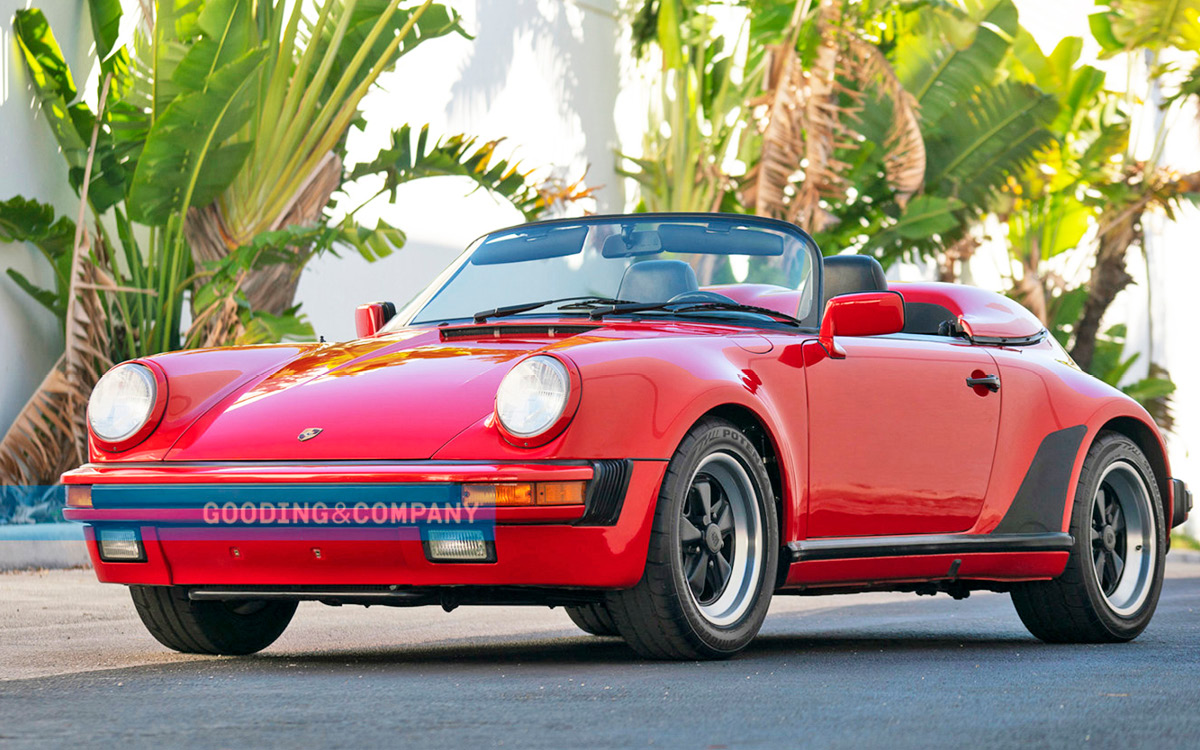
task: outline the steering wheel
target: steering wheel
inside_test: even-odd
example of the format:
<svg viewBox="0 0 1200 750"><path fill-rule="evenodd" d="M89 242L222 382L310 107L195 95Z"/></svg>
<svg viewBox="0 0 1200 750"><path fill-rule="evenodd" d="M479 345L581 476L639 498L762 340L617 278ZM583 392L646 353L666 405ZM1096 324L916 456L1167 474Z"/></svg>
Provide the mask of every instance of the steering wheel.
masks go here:
<svg viewBox="0 0 1200 750"><path fill-rule="evenodd" d="M738 304L735 300L729 297L715 292L696 290L681 293L669 299L666 304L716 302L734 304Z"/></svg>

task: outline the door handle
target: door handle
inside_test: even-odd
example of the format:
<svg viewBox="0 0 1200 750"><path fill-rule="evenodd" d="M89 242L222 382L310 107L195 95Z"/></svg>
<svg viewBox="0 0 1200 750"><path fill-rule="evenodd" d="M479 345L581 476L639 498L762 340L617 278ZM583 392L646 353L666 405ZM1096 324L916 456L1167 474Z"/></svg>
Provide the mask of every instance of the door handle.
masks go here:
<svg viewBox="0 0 1200 750"><path fill-rule="evenodd" d="M981 386L988 388L991 392L997 392L1000 388L1001 383L999 377L995 375L990 374L983 377L972 377L966 378L966 382L967 386L973 388Z"/></svg>

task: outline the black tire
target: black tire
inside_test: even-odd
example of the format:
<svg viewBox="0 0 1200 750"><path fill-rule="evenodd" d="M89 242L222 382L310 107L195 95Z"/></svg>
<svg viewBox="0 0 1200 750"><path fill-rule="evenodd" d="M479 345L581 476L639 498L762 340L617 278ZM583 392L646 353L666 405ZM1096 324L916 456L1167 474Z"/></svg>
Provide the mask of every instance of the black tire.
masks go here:
<svg viewBox="0 0 1200 750"><path fill-rule="evenodd" d="M618 634L611 616L603 604L597 604L566 606L566 611L573 623L586 633L597 636L613 636Z"/></svg>
<svg viewBox="0 0 1200 750"><path fill-rule="evenodd" d="M245 655L257 652L272 644L286 629L298 607L296 601L193 601L188 598L186 586L153 586L131 585L130 592L139 616L153 637L168 648L185 653L224 655Z"/></svg>
<svg viewBox="0 0 1200 750"><path fill-rule="evenodd" d="M691 428L669 463L657 501L645 570L641 581L631 589L608 593L605 604L617 631L640 656L658 659L709 659L730 657L744 649L758 632L769 606L778 573L779 533L775 500L763 462L751 441L730 422L709 417ZM718 521L718 505L734 507L733 495L720 501L721 490L701 468L711 466L726 472L752 491L753 497L745 496L739 523L756 513L754 532L728 538L744 540L739 547L735 541L711 542L720 548L704 547ZM719 589L702 573L698 596L685 576L685 555L689 555L694 573L717 563L718 554L732 572ZM704 506L714 519L696 541L684 541L684 523L693 531L698 527L686 519L689 512L695 512L700 484L709 485ZM728 596L732 597L727 622L709 612L707 608L719 606ZM708 602L702 605L704 592L710 592Z"/></svg>
<svg viewBox="0 0 1200 750"><path fill-rule="evenodd" d="M1075 542L1063 574L1055 580L1020 584L1010 594L1021 620L1033 635L1048 643L1109 643L1130 641L1143 631L1153 616L1161 590L1167 543L1163 504L1151 466L1137 444L1122 434L1107 432L1101 433L1086 455L1074 499L1070 530ZM1114 524L1104 522L1105 508L1110 508L1119 491L1109 483L1120 480L1126 483L1132 497L1141 487L1147 503L1146 520L1152 522L1152 530L1142 523L1138 533L1121 530L1122 541L1109 532ZM1134 523L1121 512L1121 529L1131 529ZM1124 551L1124 561L1118 569L1111 556ZM1125 587L1131 592L1123 602L1116 598ZM1154 549L1144 550L1151 541ZM1126 585L1126 576L1135 575ZM1094 533L1096 525L1105 527Z"/></svg>

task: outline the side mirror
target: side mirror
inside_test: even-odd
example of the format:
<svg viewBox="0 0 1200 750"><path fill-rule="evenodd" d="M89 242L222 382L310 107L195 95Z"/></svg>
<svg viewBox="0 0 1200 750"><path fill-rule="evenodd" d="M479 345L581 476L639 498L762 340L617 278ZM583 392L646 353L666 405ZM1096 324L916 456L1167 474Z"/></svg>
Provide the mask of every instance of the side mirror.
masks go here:
<svg viewBox="0 0 1200 750"><path fill-rule="evenodd" d="M375 335L389 321L396 315L396 308L392 302L376 302L357 306L355 314L356 331L359 338L366 338Z"/></svg>
<svg viewBox="0 0 1200 750"><path fill-rule="evenodd" d="M897 333L903 330L905 319L903 298L898 292L885 291L840 295L830 299L824 312L818 340L831 358L845 358L845 352L835 343L834 336L867 336Z"/></svg>

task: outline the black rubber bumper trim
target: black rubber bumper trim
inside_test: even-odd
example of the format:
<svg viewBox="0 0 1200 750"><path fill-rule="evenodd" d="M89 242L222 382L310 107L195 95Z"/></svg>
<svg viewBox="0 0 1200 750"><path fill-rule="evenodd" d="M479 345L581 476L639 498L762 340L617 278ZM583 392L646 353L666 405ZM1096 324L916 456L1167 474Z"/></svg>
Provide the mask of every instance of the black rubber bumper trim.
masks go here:
<svg viewBox="0 0 1200 750"><path fill-rule="evenodd" d="M578 526L612 526L617 522L628 488L632 472L633 461L629 459L600 459L592 462L594 472L593 479L589 482L586 495L584 515L574 523Z"/></svg>
<svg viewBox="0 0 1200 750"><path fill-rule="evenodd" d="M1074 542L1073 537L1068 533L1054 532L1029 534L945 534L821 539L792 542L788 545L793 562L805 561L917 556L948 554L1070 551Z"/></svg>
<svg viewBox="0 0 1200 750"><path fill-rule="evenodd" d="M1172 529L1185 523L1193 506L1193 495L1187 488L1186 484L1180 479L1172 478L1173 493L1174 501L1171 523Z"/></svg>

